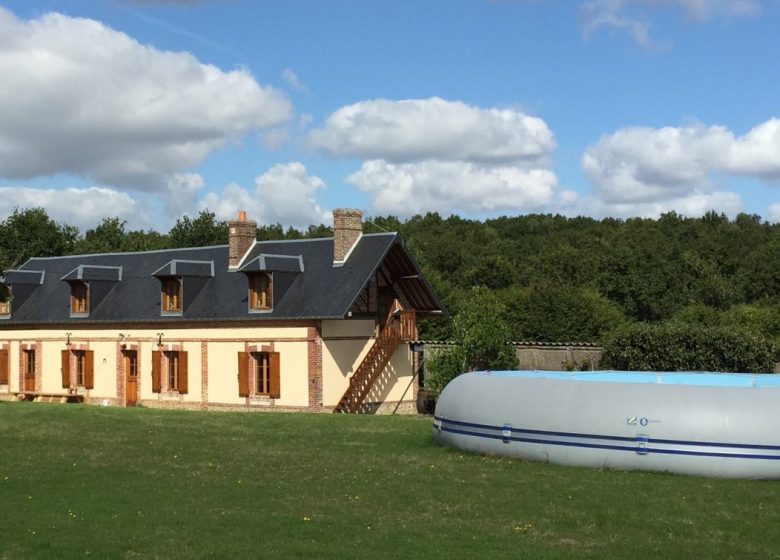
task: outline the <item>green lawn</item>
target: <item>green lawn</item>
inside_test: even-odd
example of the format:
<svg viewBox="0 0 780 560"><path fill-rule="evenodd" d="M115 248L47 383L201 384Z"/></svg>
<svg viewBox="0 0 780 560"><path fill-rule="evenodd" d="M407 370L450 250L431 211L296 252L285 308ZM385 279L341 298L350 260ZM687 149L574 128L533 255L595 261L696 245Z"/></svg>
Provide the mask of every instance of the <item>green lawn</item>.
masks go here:
<svg viewBox="0 0 780 560"><path fill-rule="evenodd" d="M472 455L438 447L431 441L431 418L167 411L1 402L0 407L0 559L89 557L106 558L466 558L780 558L780 482L729 481L658 474L576 469Z"/></svg>

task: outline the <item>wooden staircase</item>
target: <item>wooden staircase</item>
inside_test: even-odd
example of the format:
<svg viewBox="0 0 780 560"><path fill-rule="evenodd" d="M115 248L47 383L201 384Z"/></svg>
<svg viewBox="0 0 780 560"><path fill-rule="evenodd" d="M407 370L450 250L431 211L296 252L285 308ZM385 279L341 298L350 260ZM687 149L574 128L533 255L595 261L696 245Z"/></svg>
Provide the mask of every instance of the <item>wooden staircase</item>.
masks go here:
<svg viewBox="0 0 780 560"><path fill-rule="evenodd" d="M349 386L339 402L334 409L333 413L359 413L367 395L402 341L414 340L417 335L415 310L400 310L390 313L385 326L364 358L349 380Z"/></svg>

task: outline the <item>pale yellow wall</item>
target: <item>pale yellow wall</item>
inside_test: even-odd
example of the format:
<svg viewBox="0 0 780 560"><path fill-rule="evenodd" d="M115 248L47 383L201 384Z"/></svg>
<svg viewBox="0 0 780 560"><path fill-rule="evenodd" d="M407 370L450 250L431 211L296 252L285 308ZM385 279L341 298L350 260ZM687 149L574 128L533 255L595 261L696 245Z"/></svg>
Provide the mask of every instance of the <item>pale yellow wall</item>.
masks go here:
<svg viewBox="0 0 780 560"><path fill-rule="evenodd" d="M92 399L117 399L117 345L120 333L125 335L123 343L139 347L139 401L172 398L152 392L151 379L152 350L157 350L158 333L163 332L161 351L181 345L188 354L188 393L181 398L188 403L201 402L201 340L208 339L208 403L242 405L247 399L238 396L237 354L245 349L244 342L258 347L273 344L275 351L280 353L281 395L274 403L279 406L306 407L309 403L307 327L175 329L171 328L131 329L115 326L108 329L69 329L72 344L83 344L89 340L89 348L94 351L95 385L89 394ZM375 324L372 320L322 321L323 401L325 406L334 406L347 388L348 379L373 343ZM61 350L66 348L66 330L7 331L0 333L0 340L10 341L10 391L19 391L19 343L39 341L42 360L42 391L61 394ZM388 380L377 394L397 400L410 381L411 366L407 344L402 344L388 366ZM412 399L410 390L405 399Z"/></svg>
<svg viewBox="0 0 780 560"><path fill-rule="evenodd" d="M323 403L327 407L336 405L348 387L348 380L360 364L374 342L374 321L331 321L323 322ZM378 379L377 384L368 395L367 402L395 401L400 400L412 400L413 396L411 386L404 396L404 390L408 387L413 375L411 352L407 343L402 343ZM354 337L350 340L339 339L340 337Z"/></svg>
<svg viewBox="0 0 780 560"><path fill-rule="evenodd" d="M8 346L9 352L9 392L19 391L19 346L18 342L12 340Z"/></svg>
<svg viewBox="0 0 780 560"><path fill-rule="evenodd" d="M209 372L209 384L208 388L209 402L221 404L246 404L246 398L238 395L238 353L244 351L244 343L213 342L209 346L208 366ZM308 406L308 345L306 341L294 342L274 342L274 351L280 353L280 398L275 400L275 405L303 407ZM270 344L268 340L253 339L248 341L249 346L261 347Z"/></svg>
<svg viewBox="0 0 780 560"><path fill-rule="evenodd" d="M89 344L89 349L93 351L94 363L94 388L90 390L90 395L95 395L106 398L116 398L117 394L116 387L116 342L95 342ZM59 366L56 368L59 373Z"/></svg>
<svg viewBox="0 0 780 560"><path fill-rule="evenodd" d="M61 377L61 350L66 348L64 342L60 344L44 344L37 349L41 354L41 370L39 374L41 377L41 392L50 392L61 393L67 391L62 388Z"/></svg>
<svg viewBox="0 0 780 560"><path fill-rule="evenodd" d="M245 404L246 398L238 396L238 357L238 353L244 351L245 346L243 342L222 342L220 343L210 343L208 353L208 362L209 380L208 393L210 402L230 404Z"/></svg>
<svg viewBox="0 0 780 560"><path fill-rule="evenodd" d="M351 337L374 336L375 332L375 321L371 320L339 320L323 321L321 330L323 339L338 337Z"/></svg>
<svg viewBox="0 0 780 560"><path fill-rule="evenodd" d="M286 343L277 343L274 350L280 353L280 398L275 403L284 406L308 406L309 402L308 379L308 344L304 342L290 342Z"/></svg>

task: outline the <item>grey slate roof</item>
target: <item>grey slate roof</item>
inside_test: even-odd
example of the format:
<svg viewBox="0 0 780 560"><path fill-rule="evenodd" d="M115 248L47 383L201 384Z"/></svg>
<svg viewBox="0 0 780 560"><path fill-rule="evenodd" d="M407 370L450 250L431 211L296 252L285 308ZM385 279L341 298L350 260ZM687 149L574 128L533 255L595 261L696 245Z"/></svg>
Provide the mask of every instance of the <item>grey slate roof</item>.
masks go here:
<svg viewBox="0 0 780 560"><path fill-rule="evenodd" d="M228 269L228 245L221 246L129 253L99 254L31 259L16 271L8 271L2 281L13 289L11 317L0 320L0 329L16 328L20 325L114 323L173 323L185 321L241 321L344 318L358 295L369 282L387 254L396 245L408 259L409 265L420 270L403 247L400 237L396 233L363 234L344 266L333 267L333 238L257 242L241 262L251 271L274 270L274 305L271 311L249 312L247 275L241 271ZM161 314L160 276L177 275L183 278L184 313L174 316ZM90 276L90 309L88 317L71 317L69 280L76 280ZM97 267L121 267L121 280L115 274L103 279L102 272L112 270ZM441 307L437 297L425 281L432 302ZM30 286L32 280L41 285Z"/></svg>

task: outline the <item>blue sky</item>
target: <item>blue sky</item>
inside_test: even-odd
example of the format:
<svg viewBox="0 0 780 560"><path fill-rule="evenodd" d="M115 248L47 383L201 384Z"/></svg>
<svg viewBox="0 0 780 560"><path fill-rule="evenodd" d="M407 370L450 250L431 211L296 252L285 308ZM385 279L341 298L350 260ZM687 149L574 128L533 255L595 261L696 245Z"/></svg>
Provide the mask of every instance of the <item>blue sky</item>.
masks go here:
<svg viewBox="0 0 780 560"><path fill-rule="evenodd" d="M780 221L780 40L780 2L774 0L427 0L382 2L369 0L187 0L0 1L0 215L19 207L42 206L56 219L87 229L106 216L120 216L131 227L167 230L179 216L208 209L227 219L243 208L257 221L302 227L328 221L333 207L358 207L369 215L409 216L430 211L480 218L541 212L600 217L656 216L668 210L695 217L710 209L733 216L740 212L756 213L771 221Z"/></svg>

